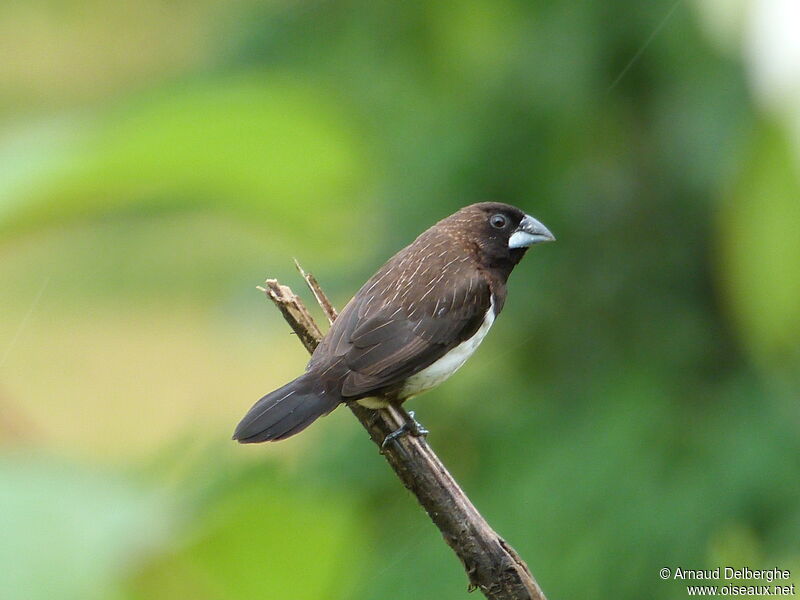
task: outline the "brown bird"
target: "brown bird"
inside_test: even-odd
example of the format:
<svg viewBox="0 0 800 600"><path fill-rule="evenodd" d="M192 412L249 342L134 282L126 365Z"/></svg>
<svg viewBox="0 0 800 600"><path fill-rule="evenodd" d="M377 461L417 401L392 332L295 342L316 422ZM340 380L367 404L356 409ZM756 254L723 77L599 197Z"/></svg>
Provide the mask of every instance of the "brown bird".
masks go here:
<svg viewBox="0 0 800 600"><path fill-rule="evenodd" d="M438 222L388 261L347 304L313 354L303 375L260 399L237 425L233 438L245 444L284 439L295 434L342 403L356 401L372 409L399 403L441 384L465 363L481 342L505 303L507 278L531 245L556 239L543 224L513 206L500 203L475 203ZM417 434L426 433L416 421L390 435L386 442L407 430Z"/></svg>

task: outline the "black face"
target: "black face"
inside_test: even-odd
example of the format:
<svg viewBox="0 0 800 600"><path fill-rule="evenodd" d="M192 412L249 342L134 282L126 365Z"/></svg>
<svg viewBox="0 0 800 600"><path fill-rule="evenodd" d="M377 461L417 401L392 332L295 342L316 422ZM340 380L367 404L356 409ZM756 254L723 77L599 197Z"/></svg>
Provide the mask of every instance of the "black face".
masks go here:
<svg viewBox="0 0 800 600"><path fill-rule="evenodd" d="M500 203L483 203L474 206L477 210L473 218L479 219L479 226L477 230L478 243L482 251L490 261L510 261L514 263L518 262L524 254L526 248L513 249L509 247L509 241L525 217L525 213L513 206Z"/></svg>
<svg viewBox="0 0 800 600"><path fill-rule="evenodd" d="M551 232L540 222L516 207L504 203L489 202L469 205L441 222L436 226L446 228L452 237L461 242L466 249L475 251L481 263L488 267L496 267L507 273L519 262L531 245L547 242L555 239Z"/></svg>

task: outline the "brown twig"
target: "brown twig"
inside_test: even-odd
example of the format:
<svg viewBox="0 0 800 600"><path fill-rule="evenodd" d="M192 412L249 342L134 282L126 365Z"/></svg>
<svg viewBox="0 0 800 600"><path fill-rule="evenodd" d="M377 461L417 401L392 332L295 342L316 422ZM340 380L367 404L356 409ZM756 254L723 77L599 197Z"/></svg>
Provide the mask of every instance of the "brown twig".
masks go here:
<svg viewBox="0 0 800 600"><path fill-rule="evenodd" d="M423 437L406 436L387 446L382 453L405 487L412 492L463 564L470 582L470 591L478 588L489 600L547 600L525 563L514 550L493 530L467 497ZM298 296L289 287L281 285L275 280L267 280L267 288L261 288L276 305L308 351L312 352L322 337L321 331ZM349 407L367 431L374 442L380 447L385 437L409 419L405 409L391 407L387 409L372 410L350 402ZM297 267L330 323L337 317L336 311L313 276L305 272L295 260Z"/></svg>
<svg viewBox="0 0 800 600"><path fill-rule="evenodd" d="M318 304L325 314L329 324L332 324L338 315L336 310L325 294L314 276L310 273L306 273L298 261L294 258L295 266L300 274L306 282L310 290L314 296Z"/></svg>

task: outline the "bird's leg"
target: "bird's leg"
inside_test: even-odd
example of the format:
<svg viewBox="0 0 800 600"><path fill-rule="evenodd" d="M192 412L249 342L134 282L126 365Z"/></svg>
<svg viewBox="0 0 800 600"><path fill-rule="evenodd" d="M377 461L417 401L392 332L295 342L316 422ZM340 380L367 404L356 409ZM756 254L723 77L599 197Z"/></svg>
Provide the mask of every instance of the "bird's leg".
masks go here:
<svg viewBox="0 0 800 600"><path fill-rule="evenodd" d="M399 409L405 420L405 422L400 427L387 435L381 445L382 451L393 441L405 435L411 434L416 437L425 437L429 432L424 426L415 419L415 411L406 411Z"/></svg>

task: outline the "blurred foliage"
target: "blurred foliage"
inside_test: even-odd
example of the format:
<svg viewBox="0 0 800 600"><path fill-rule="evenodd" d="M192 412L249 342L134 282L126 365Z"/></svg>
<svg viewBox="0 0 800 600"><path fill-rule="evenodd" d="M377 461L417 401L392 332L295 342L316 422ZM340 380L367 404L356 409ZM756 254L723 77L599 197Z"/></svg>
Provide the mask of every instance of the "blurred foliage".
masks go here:
<svg viewBox="0 0 800 600"><path fill-rule="evenodd" d="M264 469L251 469L228 481L224 489L199 494L198 510L187 538L180 549L147 565L134 578L130 597L156 599L188 595L195 598L278 597L285 594L298 599L341 597L352 589L351 579L340 577L343 571L358 576L365 558L369 532L359 521L354 500L351 496L306 490L298 494ZM291 531L290 537L274 533Z"/></svg>
<svg viewBox="0 0 800 600"><path fill-rule="evenodd" d="M118 475L88 472L83 468L40 458L33 460L20 454L4 457L0 470L0 524L4 533L0 551L3 567L0 582L7 597L34 600L58 597L68 599L101 597L97 590L102 586L114 586L116 577L124 574L128 562L163 544L169 533L170 516L164 501L151 491L139 488Z"/></svg>
<svg viewBox="0 0 800 600"><path fill-rule="evenodd" d="M797 342L800 337L800 302L800 237L797 233L797 226L800 221L800 174L794 164L795 158L787 137L773 126L764 128L755 141L739 180L735 182L729 203L721 214L721 247L724 264L723 276L728 289L730 301L742 333L763 367L791 373L800 363L800 347Z"/></svg>
<svg viewBox="0 0 800 600"><path fill-rule="evenodd" d="M44 223L64 224L72 219L125 214L151 214L170 210L216 208L244 220L280 222L289 232L303 227L314 241L327 231L341 231L353 221L344 215L360 212L356 192L364 180L365 160L359 159L354 136L326 105L323 89L306 90L271 73L255 73L206 84L186 85L156 93L110 112L99 124L83 123L85 132L75 133L72 142L59 145L60 160L48 155L49 136L40 134L40 145L27 151L51 166L27 166L29 181L15 181L16 201L8 207L2 223L9 229L41 227ZM299 205L313 205L321 218L311 220L294 208Z"/></svg>
<svg viewBox="0 0 800 600"><path fill-rule="evenodd" d="M506 310L474 360L446 385L415 402L432 442L491 523L520 551L551 598L675 598L684 592L657 577L662 566L800 569L800 414L797 391L800 368L800 142L778 117L756 109L731 34L722 57L711 45L725 25L709 7L686 3L497 1L438 2L143 2L132 4L59 0L4 3L0 14L0 250L0 565L0 589L11 599L62 598L467 598L466 580L456 559L347 413L339 410L297 438L267 447L237 447L227 441L234 424L256 398L301 372L306 353L254 288L267 275L301 288L290 261L296 255L341 305L386 258L430 224L468 202L494 198L522 206L551 227L560 242L531 252L514 274ZM708 38L700 23L720 24Z"/></svg>

